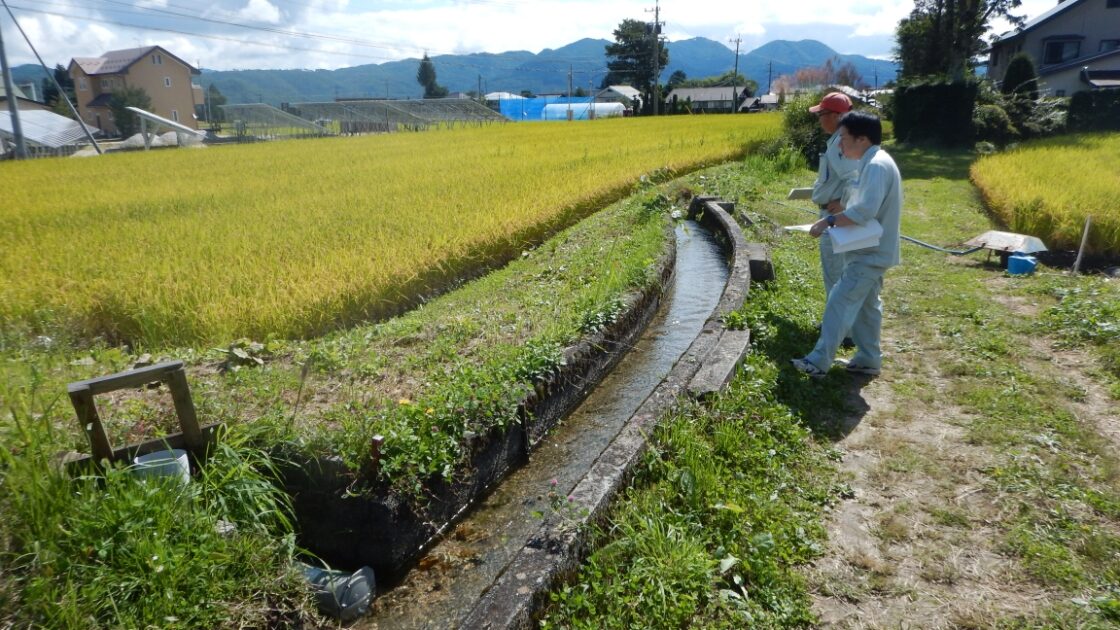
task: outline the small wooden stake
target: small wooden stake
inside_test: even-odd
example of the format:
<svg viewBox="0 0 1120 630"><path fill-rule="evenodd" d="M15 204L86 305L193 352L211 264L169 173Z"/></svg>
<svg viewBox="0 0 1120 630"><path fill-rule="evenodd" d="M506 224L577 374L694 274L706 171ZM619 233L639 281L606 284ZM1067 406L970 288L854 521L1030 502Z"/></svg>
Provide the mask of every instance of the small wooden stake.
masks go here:
<svg viewBox="0 0 1120 630"><path fill-rule="evenodd" d="M1079 271L1080 266L1085 248L1086 246L1091 224L1091 216L1087 216L1079 250L1073 266L1072 272L1075 276Z"/></svg>

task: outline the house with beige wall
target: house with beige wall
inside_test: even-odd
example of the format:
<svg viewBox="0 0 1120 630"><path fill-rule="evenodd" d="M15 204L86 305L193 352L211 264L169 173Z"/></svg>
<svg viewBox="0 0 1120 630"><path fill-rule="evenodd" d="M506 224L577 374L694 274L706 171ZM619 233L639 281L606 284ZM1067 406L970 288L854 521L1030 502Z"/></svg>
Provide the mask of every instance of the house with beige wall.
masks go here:
<svg viewBox="0 0 1120 630"><path fill-rule="evenodd" d="M119 133L108 104L114 90L126 87L143 89L151 99L151 112L194 129L199 128L195 117L196 105L203 103L202 87L194 84L192 77L202 73L198 70L158 45L108 52L99 57L71 59L68 71L73 80L79 114L85 122L110 134Z"/></svg>
<svg viewBox="0 0 1120 630"><path fill-rule="evenodd" d="M1116 87L1120 87L1120 0L1064 0L1044 13L1028 21L1020 28L1001 35L991 47L987 75L999 83L1005 74L1011 57L1020 52L1025 52L1033 58L1038 71L1040 88L1051 96L1069 96L1078 91Z"/></svg>

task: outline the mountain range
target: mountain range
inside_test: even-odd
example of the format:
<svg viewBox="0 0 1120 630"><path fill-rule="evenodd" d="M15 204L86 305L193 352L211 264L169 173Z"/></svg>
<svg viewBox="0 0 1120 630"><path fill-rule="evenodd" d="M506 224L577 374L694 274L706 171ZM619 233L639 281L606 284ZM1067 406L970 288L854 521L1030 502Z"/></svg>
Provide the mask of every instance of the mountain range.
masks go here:
<svg viewBox="0 0 1120 630"><path fill-rule="evenodd" d="M572 89L598 87L605 75L607 40L586 38L556 49L546 49L536 54L526 51L432 56L439 83L453 92L496 91L546 93L567 93L570 69ZM246 70L218 71L203 69L200 81L205 87L214 83L230 103L263 102L275 105L284 102L329 101L339 97L394 98L419 98L423 90L415 80L419 59L397 61L328 70ZM851 62L869 85L878 85L895 78L897 65L893 62L856 55L842 55L816 40L775 40L738 57L738 71L757 82L761 91L766 91L770 80L806 67L822 66L829 59ZM661 75L663 81L678 70L695 79L720 75L735 68L735 53L719 42L704 38L668 42L669 62ZM42 78L39 66L22 65L12 69L17 83Z"/></svg>

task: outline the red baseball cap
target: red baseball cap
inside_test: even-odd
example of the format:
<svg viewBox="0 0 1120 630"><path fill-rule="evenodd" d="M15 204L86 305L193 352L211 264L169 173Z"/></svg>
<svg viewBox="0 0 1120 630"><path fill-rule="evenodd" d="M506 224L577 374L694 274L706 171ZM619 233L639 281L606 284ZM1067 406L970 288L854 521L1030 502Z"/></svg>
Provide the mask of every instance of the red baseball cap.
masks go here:
<svg viewBox="0 0 1120 630"><path fill-rule="evenodd" d="M845 94L837 92L832 92L825 95L819 104L808 109L812 113L819 113L823 111L828 111L842 114L850 111L852 107L851 100Z"/></svg>

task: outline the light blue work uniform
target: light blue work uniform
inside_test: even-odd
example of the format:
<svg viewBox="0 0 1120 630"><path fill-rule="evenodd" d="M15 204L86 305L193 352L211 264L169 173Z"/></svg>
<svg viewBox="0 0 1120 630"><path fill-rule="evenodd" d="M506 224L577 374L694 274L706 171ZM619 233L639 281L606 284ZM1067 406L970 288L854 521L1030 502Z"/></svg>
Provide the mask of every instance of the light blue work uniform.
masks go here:
<svg viewBox="0 0 1120 630"><path fill-rule="evenodd" d="M820 156L818 177L813 185L812 200L820 209L820 218L824 218L829 214L825 208L829 201L838 200L847 203L847 193L858 174L859 162L843 157L839 144L840 135L839 130L831 135L826 144L825 150ZM823 280L826 297L840 277L844 266L844 255L832 253L831 239L819 238L819 246Z"/></svg>
<svg viewBox="0 0 1120 630"><path fill-rule="evenodd" d="M842 214L854 222L862 225L875 218L882 226L883 233L877 246L845 253L845 265L840 278L829 293L819 338L812 352L804 358L823 371L831 367L845 331L849 330L857 349L850 363L871 368L881 368L882 360L880 345L882 310L880 298L883 276L887 269L900 264L900 218L903 197L899 170L891 157L876 144L869 148L859 161L858 177L851 189L847 206ZM827 233L820 238L829 239Z"/></svg>

